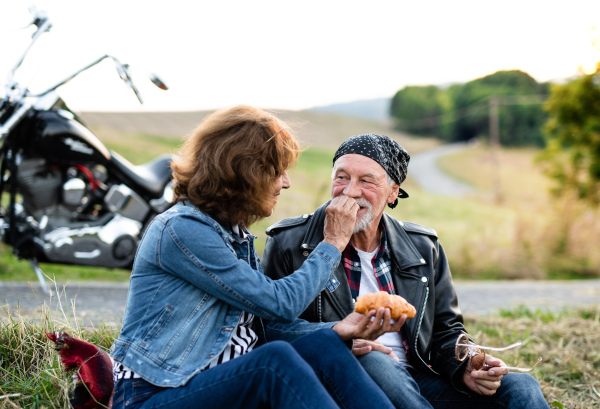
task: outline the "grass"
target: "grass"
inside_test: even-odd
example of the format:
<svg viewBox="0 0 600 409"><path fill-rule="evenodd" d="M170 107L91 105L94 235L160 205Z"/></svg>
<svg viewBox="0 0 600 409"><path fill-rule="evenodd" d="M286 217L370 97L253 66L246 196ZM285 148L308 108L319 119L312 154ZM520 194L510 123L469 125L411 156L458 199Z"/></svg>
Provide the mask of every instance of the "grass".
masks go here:
<svg viewBox="0 0 600 409"><path fill-rule="evenodd" d="M600 277L600 255L596 250L596 244L600 238L600 210L589 206L566 193L560 197L550 193L551 181L543 175L535 160L540 151L532 148L512 149L500 149L494 161L488 145L480 144L464 151L442 158L437 164L448 173L476 187L478 194L460 201L444 200L461 208L465 212L456 215L467 224L470 232L464 231L466 240L451 236L450 252L452 265L461 267L459 272L454 268L454 273L466 278L494 278L563 279ZM440 220L436 225L444 229L449 225ZM442 230L441 237L448 231Z"/></svg>
<svg viewBox="0 0 600 409"><path fill-rule="evenodd" d="M478 188L480 194L460 199L442 197L421 191L410 178L404 184L412 196L390 212L393 217L435 227L452 266L454 276L462 279L527 278L575 278L600 276L600 254L596 254L595 245L600 239L600 216L597 209L590 209L571 200L556 200L547 193L549 183L534 164L535 149L500 150L500 190L494 195L494 171L489 150L481 145L442 160L440 165L451 173ZM517 350L503 352L500 358L510 365L528 366L540 355L545 359L532 373L540 382L546 399L569 408L600 408L600 311L596 309L567 310L559 312L533 311L523 308L483 317L466 317L467 328L477 342L499 346L526 339L526 344ZM26 321L17 311L5 310L0 325L0 408L68 408L67 396L72 384L71 377L63 372L56 355L44 333L64 329L74 335L108 350L119 331L112 327L83 328L67 314L60 318L52 317L44 309L39 319ZM340 140L319 144L319 140L326 137L331 123L324 117L299 118L317 124L307 128L310 148L305 151L295 169L290 170L292 188L282 194L274 215L252 226L251 231L258 236L257 249L260 254L264 246L266 227L282 218L311 212L329 198L329 180L333 153ZM181 141L179 137L130 132L126 134L109 129L102 133L102 141L135 164L141 164L163 153L175 151ZM85 280L128 281L130 271L42 263L41 268L58 282ZM0 245L0 280L36 281L35 275L27 262L16 260L9 248ZM372 129L370 124L360 124L336 119L335 139ZM401 135L392 135L413 153L436 145L436 141L411 139Z"/></svg>
<svg viewBox="0 0 600 409"><path fill-rule="evenodd" d="M482 317L466 316L465 325L476 342L487 345L504 346L519 340L525 341L524 345L517 349L497 353L496 356L511 366L530 366L540 355L544 359L531 373L539 381L547 403L557 402L567 408L600 408L600 353L597 347L600 343L600 308L565 310L554 312L518 308L513 310L503 310L499 314ZM109 326L82 328L76 320L67 318L72 314L64 314L63 320L50 316L48 309L43 308L38 320L26 320L21 318L18 311L4 311L0 320L0 408L69 408L68 395L73 386L71 376L63 371L58 356L45 336L45 332L66 331L73 336L89 341L107 351L119 332L116 328Z"/></svg>
<svg viewBox="0 0 600 409"><path fill-rule="evenodd" d="M484 345L503 346L519 340L525 340L525 345L517 349L494 354L510 366L530 367L539 356L543 357L543 361L531 372L539 381L548 403L559 402L558 407L573 408L600 408L600 354L598 347L600 340L600 309L582 309L551 312L540 310L531 311L526 308L518 308L514 310L503 310L500 314L483 318L467 316L465 324L474 340Z"/></svg>
<svg viewBox="0 0 600 409"><path fill-rule="evenodd" d="M5 315L0 326L0 408L70 408L68 396L73 387L73 380L70 374L65 373L57 355L50 341L46 338L45 333L65 330L71 335L93 343L107 351L118 334L114 328L106 326L91 329L87 328L80 328L76 322L54 320L49 317L47 310L43 310L39 320L31 321L21 319L17 310L16 315L4 310Z"/></svg>
<svg viewBox="0 0 600 409"><path fill-rule="evenodd" d="M596 244L600 239L600 210L588 207L569 197L558 198L549 194L550 182L534 162L539 150L528 148L499 150L494 157L488 145L480 144L458 153L442 158L438 165L451 174L477 188L477 193L463 198L445 197L422 191L409 176L403 187L410 192L410 199L402 200L396 209L388 211L393 217L433 227L445 249L455 277L463 279L564 279L600 277L600 253L596 251ZM296 167L289 172L292 188L283 192L272 216L249 228L257 237L256 247L259 254L263 251L266 238L265 229L280 219L310 213L330 197L331 159L338 144L352 134L372 131L390 135L408 149L411 155L440 143L431 139L413 138L394 131L382 124L311 112L282 112L281 117L293 125L308 147L301 155ZM178 113L174 116L164 113L156 118L138 115L136 123L155 129L155 133L124 132L114 129L122 126L128 115L114 115L114 126L110 126L110 113L88 118L95 124L108 118L105 127L96 124L94 129L108 147L120 153L136 165L147 162L164 153L176 151L183 139L177 135L185 135L202 115L195 113ZM42 264L42 270L60 282L78 280L100 280L127 281L129 271L89 267ZM27 262L16 260L10 249L0 244L0 280L36 281L36 277Z"/></svg>

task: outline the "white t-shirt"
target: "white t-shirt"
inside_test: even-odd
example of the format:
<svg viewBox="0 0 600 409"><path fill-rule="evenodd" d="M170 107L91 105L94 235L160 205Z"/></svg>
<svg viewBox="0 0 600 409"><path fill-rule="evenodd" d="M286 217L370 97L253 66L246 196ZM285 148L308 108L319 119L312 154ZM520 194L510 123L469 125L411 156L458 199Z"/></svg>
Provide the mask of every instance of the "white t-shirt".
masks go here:
<svg viewBox="0 0 600 409"><path fill-rule="evenodd" d="M381 291L375 275L372 263L373 258L377 252L378 248L372 252L368 253L355 248L361 260L361 275L359 292L359 296ZM387 347L391 347L394 353L398 358L401 364L405 366L409 366L406 355L406 350L403 343L400 332L390 332L382 335L376 340Z"/></svg>

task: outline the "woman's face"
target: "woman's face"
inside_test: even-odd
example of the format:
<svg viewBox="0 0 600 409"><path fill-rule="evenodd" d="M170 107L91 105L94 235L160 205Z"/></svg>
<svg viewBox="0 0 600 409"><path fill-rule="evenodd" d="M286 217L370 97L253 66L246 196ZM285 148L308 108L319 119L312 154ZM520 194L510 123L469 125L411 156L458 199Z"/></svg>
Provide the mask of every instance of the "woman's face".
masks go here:
<svg viewBox="0 0 600 409"><path fill-rule="evenodd" d="M275 207L277 203L277 199L280 194L282 189L287 189L291 186L290 181L288 175L285 170L274 182L272 188L272 193L266 209L265 210L265 214L261 215L264 217L268 217L271 216Z"/></svg>

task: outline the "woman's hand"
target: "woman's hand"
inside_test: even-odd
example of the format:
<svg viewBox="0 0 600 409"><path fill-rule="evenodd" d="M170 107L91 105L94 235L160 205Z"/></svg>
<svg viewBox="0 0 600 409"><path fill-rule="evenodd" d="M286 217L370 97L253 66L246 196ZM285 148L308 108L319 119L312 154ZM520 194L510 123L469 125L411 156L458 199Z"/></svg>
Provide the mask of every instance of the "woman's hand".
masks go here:
<svg viewBox="0 0 600 409"><path fill-rule="evenodd" d="M365 315L355 312L348 315L341 321L334 325L332 329L337 332L340 337L344 340L359 339L374 340L386 332L398 332L406 320L406 315L404 314L396 321L392 323L391 314L389 308L379 308L377 311L371 310Z"/></svg>
<svg viewBox="0 0 600 409"><path fill-rule="evenodd" d="M347 196L341 195L333 199L326 209L326 214L324 230L324 241L336 246L340 252L343 252L352 236L356 221L356 217L359 207L355 200Z"/></svg>

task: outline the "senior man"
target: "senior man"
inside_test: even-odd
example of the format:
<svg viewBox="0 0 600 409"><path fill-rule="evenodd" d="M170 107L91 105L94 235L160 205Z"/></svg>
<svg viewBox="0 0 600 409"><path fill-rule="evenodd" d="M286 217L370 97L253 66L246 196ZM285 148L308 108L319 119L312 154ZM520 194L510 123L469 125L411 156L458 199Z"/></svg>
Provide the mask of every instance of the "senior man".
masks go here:
<svg viewBox="0 0 600 409"><path fill-rule="evenodd" d="M299 318L315 323L331 322L333 326L354 310L354 302L358 296L378 291L401 295L417 309L415 318L406 320L400 331L382 335L377 341L354 340L352 350L363 366L398 408L548 408L538 381L529 374L510 372L501 360L485 354L485 363L475 364L475 359L456 360L455 349L458 337L466 332L446 256L434 230L417 224L396 220L384 212L385 206L396 207L399 198L407 198L408 194L400 187L406 177L410 156L401 146L387 136L364 134L350 137L334 154L331 193L332 198L343 194L355 199L359 205L354 232L342 256L343 261L330 279L328 285ZM262 263L265 273L276 280L298 269L318 243L322 240L326 202L312 214L283 220L268 228L268 235ZM267 337L277 338L277 333L267 331Z"/></svg>

